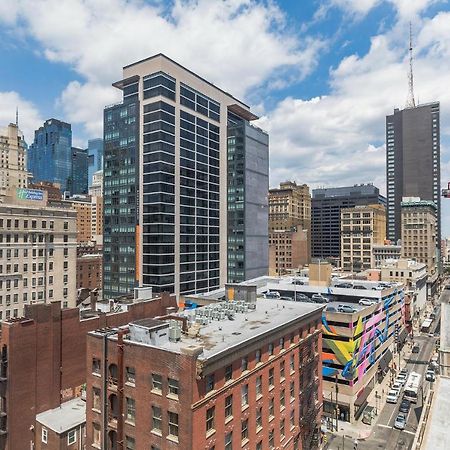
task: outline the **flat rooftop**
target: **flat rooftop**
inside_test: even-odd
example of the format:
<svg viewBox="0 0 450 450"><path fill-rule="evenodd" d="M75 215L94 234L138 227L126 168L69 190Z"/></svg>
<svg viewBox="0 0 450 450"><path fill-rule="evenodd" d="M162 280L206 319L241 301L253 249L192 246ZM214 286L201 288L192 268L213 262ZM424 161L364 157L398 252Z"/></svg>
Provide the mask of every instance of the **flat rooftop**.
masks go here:
<svg viewBox="0 0 450 450"><path fill-rule="evenodd" d="M187 317L191 326L188 335L183 333L179 341L163 341L156 345L158 348L177 353L185 353L186 349L193 349L201 347L203 351L197 358L201 360L206 360L225 351L230 351L246 342L274 331L278 328L295 322L315 312L322 311L323 305L267 299L256 299L256 309L250 309L245 312L235 312L232 321L227 317L220 319L213 319L206 324L202 325L195 323L195 317L199 317L198 312L206 308L185 311L178 315ZM198 331L197 336L190 332L197 327ZM143 325L141 321L137 321L136 325ZM151 345L138 341L134 341L144 345Z"/></svg>
<svg viewBox="0 0 450 450"><path fill-rule="evenodd" d="M448 413L450 409L450 378L442 377L438 377L436 384L432 407L429 415L424 438L421 448L423 450L447 450L449 447L449 437L450 417Z"/></svg>
<svg viewBox="0 0 450 450"><path fill-rule="evenodd" d="M42 412L36 416L36 420L44 426L52 430L57 433L63 433L78 426L86 421L86 402L80 398L77 398L61 404L60 407Z"/></svg>

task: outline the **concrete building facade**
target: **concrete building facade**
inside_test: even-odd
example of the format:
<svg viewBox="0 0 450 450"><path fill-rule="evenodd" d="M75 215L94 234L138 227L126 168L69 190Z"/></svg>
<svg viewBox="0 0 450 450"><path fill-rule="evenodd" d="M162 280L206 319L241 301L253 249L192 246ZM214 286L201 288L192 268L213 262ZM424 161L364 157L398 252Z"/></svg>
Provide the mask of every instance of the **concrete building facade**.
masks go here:
<svg viewBox="0 0 450 450"><path fill-rule="evenodd" d="M436 244L437 223L436 214L436 207L434 202L421 200L420 198L409 198L401 203L401 219L402 257L406 259L411 259L426 264L429 277L433 277L437 272L438 268L438 250Z"/></svg>
<svg viewBox="0 0 450 450"><path fill-rule="evenodd" d="M17 189L11 197L5 197L0 207L0 320L21 317L26 305L36 302L49 302L58 299L63 307L74 307L76 300L76 237L75 212L67 208L56 208L48 206L44 191Z"/></svg>
<svg viewBox="0 0 450 450"><path fill-rule="evenodd" d="M22 133L15 124L10 124L5 128L0 130L0 203L4 196L8 194L11 189L22 188L26 188L28 183L27 160L26 144Z"/></svg>
<svg viewBox="0 0 450 450"><path fill-rule="evenodd" d="M381 245L377 244L372 245L372 268L380 268L383 264L389 260L396 260L401 258L401 245L392 244L388 241Z"/></svg>
<svg viewBox="0 0 450 450"><path fill-rule="evenodd" d="M267 133L260 129L251 125L248 121L229 112L228 116L227 145L228 158L227 189L227 205L228 211L227 224L228 228L227 247L227 281L231 283L240 282L260 276L267 275L269 263L268 246L268 207L267 194L269 183L269 138Z"/></svg>
<svg viewBox="0 0 450 450"><path fill-rule="evenodd" d="M403 110L395 109L394 114L386 116L386 154L387 158L386 175L387 207L388 221L387 232L389 240L396 242L401 236L402 198L407 197L419 197L423 200L431 201L436 205L435 214L437 219L436 228L436 247L440 242L440 150L440 105L438 101Z"/></svg>
<svg viewBox="0 0 450 450"><path fill-rule="evenodd" d="M289 450L318 448L322 399L321 392L319 351L321 343L320 324L321 308L317 306L273 300L258 300L252 304L230 301L204 307L189 313L199 318L211 311L235 310L233 320L219 317L207 325L178 316L178 321L169 316L160 320L145 320L129 323L127 330L98 330L88 335L88 363L92 368L87 380L87 449L104 448L122 441L129 448L150 448L194 450L205 448L231 449L249 446L258 450L281 447ZM253 323L253 327L243 327L246 317Z"/></svg>
<svg viewBox="0 0 450 450"><path fill-rule="evenodd" d="M386 211L383 205L376 204L364 206L356 206L352 208L341 208L341 266L345 271L358 272L372 268L372 249L373 245L380 245L386 240Z"/></svg>
<svg viewBox="0 0 450 450"><path fill-rule="evenodd" d="M341 220L341 209L346 208L351 208L360 205L386 204L386 200L379 192L378 188L370 184L365 184L348 187L330 188L316 189L312 191L312 217L311 221L312 225L311 236L312 246L311 253L313 258L329 258L337 262L340 262L341 250L340 222Z"/></svg>

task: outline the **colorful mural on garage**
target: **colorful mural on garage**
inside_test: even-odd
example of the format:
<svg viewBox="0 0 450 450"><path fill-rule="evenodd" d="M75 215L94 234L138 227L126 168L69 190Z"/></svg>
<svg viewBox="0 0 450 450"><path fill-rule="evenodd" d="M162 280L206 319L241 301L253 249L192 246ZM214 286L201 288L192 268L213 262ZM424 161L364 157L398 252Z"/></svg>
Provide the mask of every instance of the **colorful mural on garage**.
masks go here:
<svg viewBox="0 0 450 450"><path fill-rule="evenodd" d="M353 328L351 337L348 342L335 339L333 337L342 336L335 328L327 323L326 315L323 312L322 319L323 341L326 342L328 348L323 348L322 355L323 368L322 371L323 376L334 377L339 374L344 378L350 381L351 386L353 379L362 377L366 369L367 369L375 363L375 354L376 342L383 343L388 338L389 316L387 313L398 292L396 289L392 294L383 299L378 305L377 309L372 317L363 323L361 315L355 327L350 322L348 327ZM401 290L399 295L403 311L404 305L403 290ZM330 365L338 365L343 366L343 369L338 369ZM380 326L384 319L384 326Z"/></svg>

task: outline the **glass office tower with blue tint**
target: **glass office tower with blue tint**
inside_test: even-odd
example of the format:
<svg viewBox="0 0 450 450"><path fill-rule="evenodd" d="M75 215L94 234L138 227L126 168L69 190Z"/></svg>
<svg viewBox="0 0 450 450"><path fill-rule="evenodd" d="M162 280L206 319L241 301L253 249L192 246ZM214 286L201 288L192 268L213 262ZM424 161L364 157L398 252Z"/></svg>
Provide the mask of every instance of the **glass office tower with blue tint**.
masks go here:
<svg viewBox="0 0 450 450"><path fill-rule="evenodd" d="M87 150L79 148L72 147L71 174L69 184L69 191L71 195L86 195L88 192L88 157Z"/></svg>
<svg viewBox="0 0 450 450"><path fill-rule="evenodd" d="M94 173L100 170L103 170L103 139L98 138L94 139L88 141L88 146L87 150L88 156L88 188L92 185L93 181L93 177Z"/></svg>
<svg viewBox="0 0 450 450"><path fill-rule="evenodd" d="M128 80L128 85L125 81L121 86L124 93L123 103L107 107L104 111L104 162L103 195L104 204L103 293L104 298L112 298L131 293L137 284L138 270L136 263L136 237L138 233L138 209L139 167L138 161L139 125L139 103L137 97L138 83Z"/></svg>
<svg viewBox="0 0 450 450"><path fill-rule="evenodd" d="M61 191L68 191L72 170L72 132L70 124L52 118L45 121L43 126L36 130L34 140L28 150L27 167L33 178L33 182L47 181L60 184Z"/></svg>
<svg viewBox="0 0 450 450"><path fill-rule="evenodd" d="M151 286L154 292L168 291L177 295L209 291L224 285L227 280L227 135L228 117L230 113L245 121L257 119L245 104L162 54L159 54L125 67L123 71L124 79L113 85L123 90L124 105L105 109L104 188L116 192L121 189L134 188L136 192L136 220L135 277L140 286ZM115 139L114 148L118 147L122 139L125 146L129 145L121 130L128 128L117 114L126 103L126 98L133 98L136 109L134 116L139 124L135 124L136 171L134 178L128 175L128 186L122 185L121 177L125 176L125 169L118 165L109 166L110 140ZM108 284L119 276L115 270L126 270L123 264L113 267L111 258L120 258L122 254L120 248L124 244L119 231L110 225L112 220L118 220L118 212L122 204L120 194L114 203L108 204L105 192L105 278L104 283L106 295L113 293ZM108 112L117 111L108 127L106 118ZM111 208L111 219L107 224L107 208ZM128 284L129 291L135 285Z"/></svg>

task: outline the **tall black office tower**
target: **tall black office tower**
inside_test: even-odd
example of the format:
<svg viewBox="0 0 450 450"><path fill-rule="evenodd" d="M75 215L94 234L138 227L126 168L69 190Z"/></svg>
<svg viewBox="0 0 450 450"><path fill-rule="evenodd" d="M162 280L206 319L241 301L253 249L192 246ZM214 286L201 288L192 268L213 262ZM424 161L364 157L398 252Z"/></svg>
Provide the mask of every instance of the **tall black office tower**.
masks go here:
<svg viewBox="0 0 450 450"><path fill-rule="evenodd" d="M387 237L394 242L401 238L401 203L403 197L419 197L423 200L433 201L437 208L437 247L440 247L440 126L440 108L439 101L427 104L408 107L403 110L395 109L393 114L386 117L386 144L387 216Z"/></svg>

